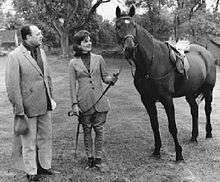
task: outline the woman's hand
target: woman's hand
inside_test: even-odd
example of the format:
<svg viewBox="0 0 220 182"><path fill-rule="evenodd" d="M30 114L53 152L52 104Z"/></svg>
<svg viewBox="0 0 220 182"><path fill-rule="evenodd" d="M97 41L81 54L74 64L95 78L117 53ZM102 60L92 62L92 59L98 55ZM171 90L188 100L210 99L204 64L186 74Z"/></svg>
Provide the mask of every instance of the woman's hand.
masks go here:
<svg viewBox="0 0 220 182"><path fill-rule="evenodd" d="M116 73L117 74L113 74L112 78L111 85L113 85L117 82L118 78L118 74Z"/></svg>

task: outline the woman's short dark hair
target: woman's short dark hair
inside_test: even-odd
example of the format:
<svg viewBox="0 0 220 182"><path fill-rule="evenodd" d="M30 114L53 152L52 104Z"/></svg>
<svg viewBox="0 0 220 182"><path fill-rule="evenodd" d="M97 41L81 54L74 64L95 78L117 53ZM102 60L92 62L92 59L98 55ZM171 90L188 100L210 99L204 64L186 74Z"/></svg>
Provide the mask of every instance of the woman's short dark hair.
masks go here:
<svg viewBox="0 0 220 182"><path fill-rule="evenodd" d="M74 34L73 39L73 49L75 53L75 57L76 55L77 57L81 55L82 51L81 46L80 48L81 43L86 37L90 35L90 34L91 33L86 30L82 30L78 31L78 32Z"/></svg>
<svg viewBox="0 0 220 182"><path fill-rule="evenodd" d="M78 32L74 34L73 39L74 43L78 45L82 44L81 43L81 40L82 42L85 38L86 37L90 35L90 34L91 33L86 30L82 30L78 31Z"/></svg>
<svg viewBox="0 0 220 182"><path fill-rule="evenodd" d="M27 39L27 35L31 35L32 34L31 31L30 26L32 25L26 25L22 27L21 30L21 34L22 40L26 40Z"/></svg>

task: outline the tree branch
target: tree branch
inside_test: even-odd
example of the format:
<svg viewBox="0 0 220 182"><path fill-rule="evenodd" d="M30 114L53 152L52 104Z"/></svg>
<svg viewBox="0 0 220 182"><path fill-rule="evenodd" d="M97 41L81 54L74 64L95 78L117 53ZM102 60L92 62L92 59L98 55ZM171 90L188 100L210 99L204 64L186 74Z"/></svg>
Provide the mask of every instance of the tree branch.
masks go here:
<svg viewBox="0 0 220 182"><path fill-rule="evenodd" d="M58 33L59 37L61 37L62 33L62 28L59 24L59 23L54 22L56 21L52 21L52 24L55 29Z"/></svg>
<svg viewBox="0 0 220 182"><path fill-rule="evenodd" d="M49 14L51 17L56 18L59 16L62 17L61 14L60 14L57 12L50 6L49 5L47 2L47 0L43 0L46 10Z"/></svg>
<svg viewBox="0 0 220 182"><path fill-rule="evenodd" d="M200 9L201 9L201 8L205 2L205 0L202 0L197 3L195 4L194 5L190 10L189 17L189 19L190 21L194 13Z"/></svg>
<svg viewBox="0 0 220 182"><path fill-rule="evenodd" d="M52 24L54 28L58 33L58 34L61 38L62 32L64 29L60 22L59 22L57 18L58 18L57 15L48 4L46 1L47 0L43 0L46 10L49 14L51 18Z"/></svg>
<svg viewBox="0 0 220 182"><path fill-rule="evenodd" d="M89 12L87 16L84 20L80 25L76 25L74 28L74 29L78 29L82 27L87 23L88 23L88 22L91 18L94 13L100 4L106 3L112 1L110 0L97 0L97 1L92 7Z"/></svg>
<svg viewBox="0 0 220 182"><path fill-rule="evenodd" d="M219 11L218 10L219 2L219 0L217 0L216 5L214 11L215 12Z"/></svg>
<svg viewBox="0 0 220 182"><path fill-rule="evenodd" d="M73 17L77 9L79 4L79 0L75 0L74 2L76 3L72 4L71 5L72 8L67 8L68 10L66 11L68 11L66 20L65 24L68 25Z"/></svg>

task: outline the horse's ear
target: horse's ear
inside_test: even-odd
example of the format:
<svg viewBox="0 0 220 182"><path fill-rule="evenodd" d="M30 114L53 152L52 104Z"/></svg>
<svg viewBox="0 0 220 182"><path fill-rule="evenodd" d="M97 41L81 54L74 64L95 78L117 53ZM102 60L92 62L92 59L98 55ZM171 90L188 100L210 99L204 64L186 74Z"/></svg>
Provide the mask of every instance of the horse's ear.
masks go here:
<svg viewBox="0 0 220 182"><path fill-rule="evenodd" d="M116 16L118 19L121 15L121 8L120 10L119 6L117 6L116 11Z"/></svg>
<svg viewBox="0 0 220 182"><path fill-rule="evenodd" d="M132 17L135 15L135 9L134 5L132 5L129 12L129 16Z"/></svg>

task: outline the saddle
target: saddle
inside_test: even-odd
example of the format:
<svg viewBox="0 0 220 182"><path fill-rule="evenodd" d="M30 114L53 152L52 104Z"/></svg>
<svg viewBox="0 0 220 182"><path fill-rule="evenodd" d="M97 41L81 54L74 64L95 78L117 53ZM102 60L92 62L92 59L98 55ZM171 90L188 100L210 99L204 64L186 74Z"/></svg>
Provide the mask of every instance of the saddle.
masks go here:
<svg viewBox="0 0 220 182"><path fill-rule="evenodd" d="M170 51L170 55L172 63L176 66L176 68L177 72L184 76L188 79L188 75L187 73L189 69L190 66L189 65L188 58L187 60L186 54L189 53L190 46L189 42L187 45L184 40L184 44L178 43L180 44L173 45L168 42L166 42L167 45Z"/></svg>

